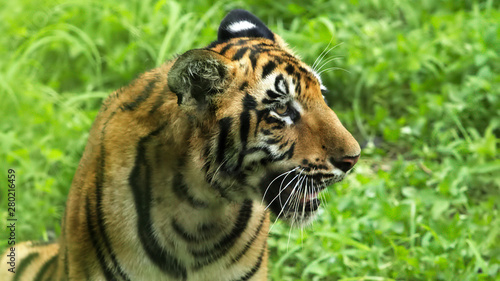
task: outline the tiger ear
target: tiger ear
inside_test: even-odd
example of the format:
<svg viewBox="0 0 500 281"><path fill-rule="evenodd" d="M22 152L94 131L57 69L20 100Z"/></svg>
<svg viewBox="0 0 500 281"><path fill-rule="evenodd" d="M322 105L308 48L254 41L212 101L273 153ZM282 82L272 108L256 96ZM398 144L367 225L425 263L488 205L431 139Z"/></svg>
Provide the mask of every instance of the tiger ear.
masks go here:
<svg viewBox="0 0 500 281"><path fill-rule="evenodd" d="M179 105L203 105L207 104L214 95L223 91L228 82L229 72L227 59L213 51L197 49L188 51L180 56L173 65L168 74L168 85L171 91L177 95Z"/></svg>
<svg viewBox="0 0 500 281"><path fill-rule="evenodd" d="M251 13L245 10L239 9L235 9L228 13L221 23L219 27L218 34L218 42L224 42L233 38L247 37L266 38L275 41L275 34L257 17Z"/></svg>
<svg viewBox="0 0 500 281"><path fill-rule="evenodd" d="M236 38L242 38L246 37L251 38L264 38L272 41L283 48L288 49L288 46L281 37L274 33L257 17L248 11L240 9L237 9L230 11L222 21L219 27L217 42L221 43Z"/></svg>

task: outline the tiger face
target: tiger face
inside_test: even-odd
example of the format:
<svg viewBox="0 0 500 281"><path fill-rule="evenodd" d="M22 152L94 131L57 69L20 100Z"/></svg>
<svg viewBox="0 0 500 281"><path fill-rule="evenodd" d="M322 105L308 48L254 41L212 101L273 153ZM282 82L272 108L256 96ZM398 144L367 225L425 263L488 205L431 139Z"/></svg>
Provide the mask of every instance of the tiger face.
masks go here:
<svg viewBox="0 0 500 281"><path fill-rule="evenodd" d="M220 26L218 40L205 49L190 51L179 57L169 72L169 87L178 97L178 103L190 118L194 131L191 143L194 143L192 157L200 163L206 181L219 192L221 197L231 201L260 200L279 217L293 225L303 225L311 221L319 206L318 193L330 185L343 179L359 158L360 148L357 142L343 126L336 115L327 105L322 94L326 89L317 74L290 51L282 39L268 29L258 18L244 11L238 11L238 17L227 16ZM198 152L195 147L202 147Z"/></svg>

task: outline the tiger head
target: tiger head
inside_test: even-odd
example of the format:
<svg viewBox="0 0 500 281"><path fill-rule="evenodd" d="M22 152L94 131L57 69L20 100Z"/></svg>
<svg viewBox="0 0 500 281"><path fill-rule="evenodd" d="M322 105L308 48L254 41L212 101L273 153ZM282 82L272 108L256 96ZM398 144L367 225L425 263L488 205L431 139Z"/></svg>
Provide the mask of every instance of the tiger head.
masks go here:
<svg viewBox="0 0 500 281"><path fill-rule="evenodd" d="M207 182L227 200L238 201L249 199L260 200L279 217L294 225L302 225L311 221L319 206L318 193L330 185L341 180L357 161L360 154L360 148L356 140L343 126L336 115L325 103L323 93L326 89L318 75L295 55L291 51L280 37L272 32L255 16L244 10L234 10L228 14L219 27L218 39L206 48L189 51L177 58L168 75L168 86L177 96L180 109L189 117L193 132L191 136L192 154L200 164L201 173Z"/></svg>

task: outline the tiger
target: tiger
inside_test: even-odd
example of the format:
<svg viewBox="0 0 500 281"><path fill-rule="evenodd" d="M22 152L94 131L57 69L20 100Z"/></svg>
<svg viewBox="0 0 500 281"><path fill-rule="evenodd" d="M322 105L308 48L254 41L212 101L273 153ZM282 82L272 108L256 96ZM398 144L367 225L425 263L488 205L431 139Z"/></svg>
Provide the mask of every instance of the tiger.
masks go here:
<svg viewBox="0 0 500 281"><path fill-rule="evenodd" d="M360 146L325 101L324 95L327 90L317 73L294 54L281 37L271 31L259 18L247 11L238 9L228 13L219 26L216 40L206 47L190 50L143 74L105 99L89 133L88 141L71 185L58 241L53 243L24 242L16 246L16 261L15 274L4 269L0 273L0 280L216 280L220 281L245 280L267 280L268 256L267 238L270 226L270 213L293 226L306 226L315 218L320 204L318 194L327 187L342 180L357 162L360 155ZM1 265L5 267L10 260L4 253Z"/></svg>

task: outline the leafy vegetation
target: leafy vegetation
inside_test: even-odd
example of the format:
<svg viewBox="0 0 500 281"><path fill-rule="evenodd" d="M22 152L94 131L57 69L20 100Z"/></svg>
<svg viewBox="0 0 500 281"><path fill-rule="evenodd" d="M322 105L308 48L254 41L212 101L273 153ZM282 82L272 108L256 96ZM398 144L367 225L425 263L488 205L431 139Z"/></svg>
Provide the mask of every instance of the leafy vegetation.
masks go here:
<svg viewBox="0 0 500 281"><path fill-rule="evenodd" d="M291 230L279 221L273 227L269 243L271 255L270 280L498 280L500 273L500 160L498 156L500 125L500 6L497 1L491 1L318 0L302 5L287 1L183 1L163 0L107 1L19 0L5 2L0 9L0 86L2 121L0 125L0 164L6 176L8 167L15 169L17 176L17 240L48 239L60 232L59 224L70 184L88 136L88 131L103 98L141 73L188 49L203 46L214 40L219 22L230 9L246 8L259 16L287 41L306 62L313 64L324 49L328 51L319 65L324 82L332 92L328 97L331 106L364 147L362 157L356 169L344 183L334 185L324 196L323 212L311 228ZM6 183L1 185L0 220L6 221ZM6 242L7 232L1 231L0 240Z"/></svg>

